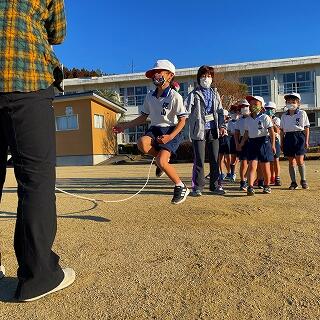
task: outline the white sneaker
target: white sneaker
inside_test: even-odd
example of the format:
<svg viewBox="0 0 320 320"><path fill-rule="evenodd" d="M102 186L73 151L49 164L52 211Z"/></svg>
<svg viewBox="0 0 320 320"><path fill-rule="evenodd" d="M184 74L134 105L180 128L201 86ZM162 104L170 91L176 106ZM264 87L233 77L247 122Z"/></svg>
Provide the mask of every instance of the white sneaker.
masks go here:
<svg viewBox="0 0 320 320"><path fill-rule="evenodd" d="M4 278L5 274L5 267L2 265L0 265L0 279Z"/></svg>
<svg viewBox="0 0 320 320"><path fill-rule="evenodd" d="M75 271L71 268L66 268L62 269L64 273L64 278L62 282L56 287L50 291L47 292L43 294L29 299L21 300L23 302L29 302L37 300L47 295L63 289L71 285L75 280Z"/></svg>

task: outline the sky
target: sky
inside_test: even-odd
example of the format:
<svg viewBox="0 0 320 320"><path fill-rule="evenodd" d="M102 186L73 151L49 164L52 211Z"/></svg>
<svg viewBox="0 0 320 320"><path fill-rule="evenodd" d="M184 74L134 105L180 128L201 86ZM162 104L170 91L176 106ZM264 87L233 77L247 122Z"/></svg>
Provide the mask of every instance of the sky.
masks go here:
<svg viewBox="0 0 320 320"><path fill-rule="evenodd" d="M205 64L212 65L283 58L314 55L320 55L320 0L219 0L177 0L173 1L161 0L65 0L67 23L67 36L64 43L53 48L62 63L67 67L85 68L91 70L99 69L108 74L116 74L136 72L143 72L151 67L157 59L169 59L178 68L196 67Z"/></svg>

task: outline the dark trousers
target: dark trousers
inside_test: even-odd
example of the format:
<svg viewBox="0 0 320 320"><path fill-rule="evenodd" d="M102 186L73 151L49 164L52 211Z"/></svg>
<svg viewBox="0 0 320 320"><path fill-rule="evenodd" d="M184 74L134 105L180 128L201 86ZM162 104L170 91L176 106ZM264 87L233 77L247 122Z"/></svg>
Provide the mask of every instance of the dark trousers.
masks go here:
<svg viewBox="0 0 320 320"><path fill-rule="evenodd" d="M218 163L219 149L219 139L213 139L209 137L211 136L206 135L204 140L192 140L193 149L194 155L194 160L192 178L192 185L193 189L203 190L205 183L204 165L205 161L205 151L207 146L207 148L210 167L210 190L214 190L218 184L219 176L219 167Z"/></svg>
<svg viewBox="0 0 320 320"><path fill-rule="evenodd" d="M55 200L55 164L56 160L54 111L52 105L54 94L53 86L47 89L26 93L19 92L7 93L0 93L0 144L9 146L12 154L15 174L18 185L18 201L17 216L14 239L14 247L18 264L17 274L19 281L16 293L16 298L21 299L33 298L54 288L63 280L64 274L58 263L60 258L51 250L56 233L57 223ZM5 158L1 158L1 166Z"/></svg>
<svg viewBox="0 0 320 320"><path fill-rule="evenodd" d="M2 140L2 143L0 140L0 201L1 203L3 187L5 182L6 175L7 159L8 151L8 147L4 140Z"/></svg>

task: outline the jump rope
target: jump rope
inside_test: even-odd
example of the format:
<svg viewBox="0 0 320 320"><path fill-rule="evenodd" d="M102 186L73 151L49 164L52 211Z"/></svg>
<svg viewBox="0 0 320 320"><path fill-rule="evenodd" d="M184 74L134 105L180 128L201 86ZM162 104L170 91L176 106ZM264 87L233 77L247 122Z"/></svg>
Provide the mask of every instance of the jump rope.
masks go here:
<svg viewBox="0 0 320 320"><path fill-rule="evenodd" d="M134 194L126 198L117 200L111 200L95 199L81 196L77 194L71 193L68 192L62 189L55 187L55 190L60 192L61 193L68 195L68 196L77 198L92 202L95 204L98 204L98 202L109 203L118 203L127 201L133 198L139 194L144 190L148 183L150 178L151 169L154 162L155 158L153 158L149 167L147 178L146 182L140 190Z"/></svg>

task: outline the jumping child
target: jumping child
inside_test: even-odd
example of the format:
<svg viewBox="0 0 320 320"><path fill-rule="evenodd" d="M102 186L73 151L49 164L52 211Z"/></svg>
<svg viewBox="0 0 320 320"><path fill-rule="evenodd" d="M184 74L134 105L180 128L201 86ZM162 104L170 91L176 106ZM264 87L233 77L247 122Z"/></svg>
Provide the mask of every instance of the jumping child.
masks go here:
<svg viewBox="0 0 320 320"><path fill-rule="evenodd" d="M144 135L139 139L137 144L140 151L156 158L156 163L159 169L164 171L175 185L171 204L179 204L185 201L190 191L181 180L173 166L169 162L171 154L176 152L183 138L181 132L185 125L187 115L182 96L176 91L169 87L175 74L175 67L169 60L159 60L155 63L154 67L146 72L146 77L152 80L156 88L153 92L150 92L146 95L143 106L143 110L138 118L126 123L119 123L113 128L114 132L119 133L125 129L137 126L146 122L148 117L151 119L151 125Z"/></svg>

